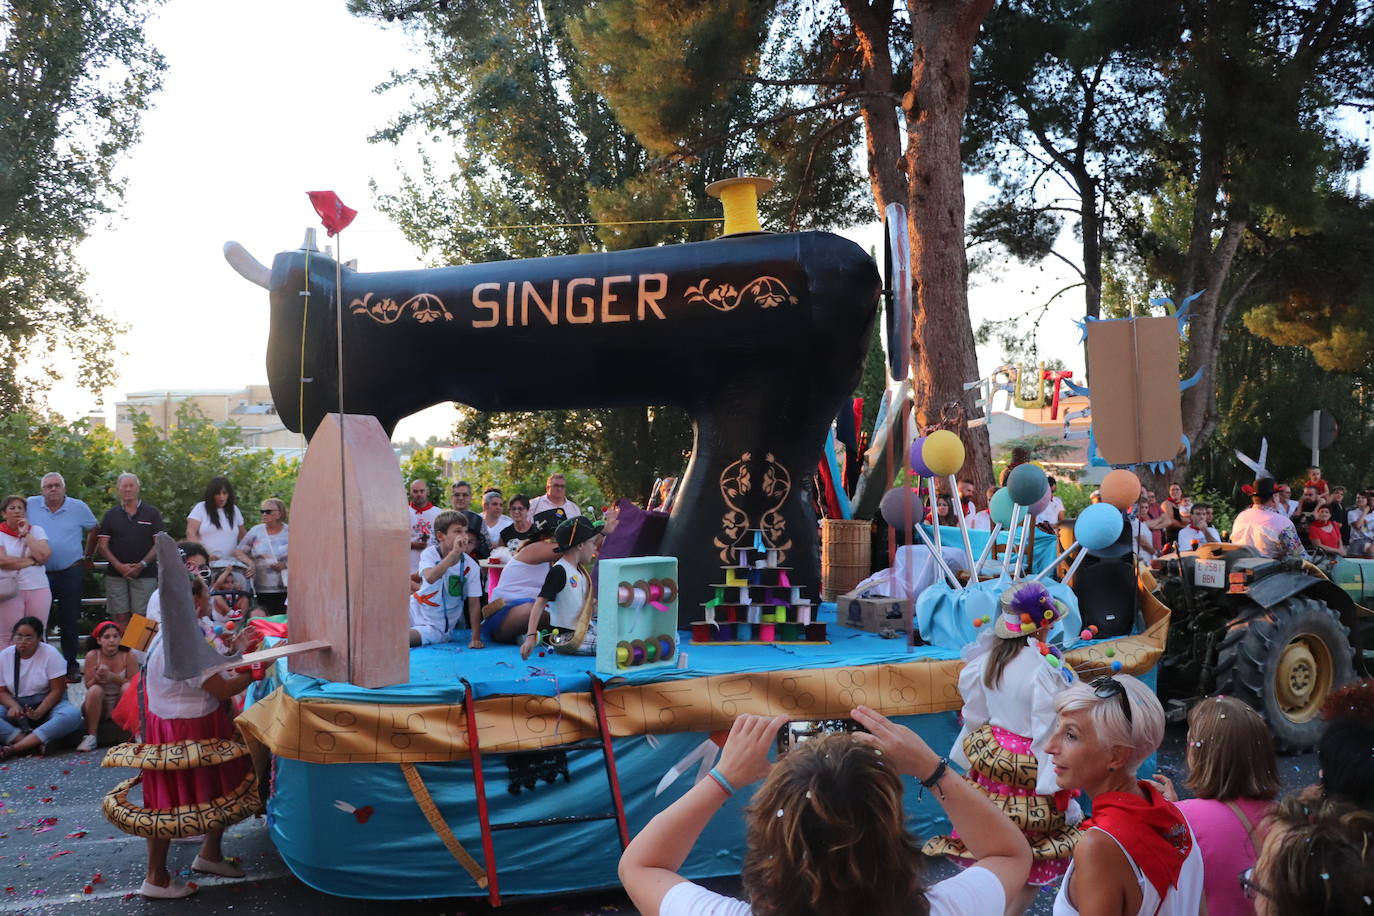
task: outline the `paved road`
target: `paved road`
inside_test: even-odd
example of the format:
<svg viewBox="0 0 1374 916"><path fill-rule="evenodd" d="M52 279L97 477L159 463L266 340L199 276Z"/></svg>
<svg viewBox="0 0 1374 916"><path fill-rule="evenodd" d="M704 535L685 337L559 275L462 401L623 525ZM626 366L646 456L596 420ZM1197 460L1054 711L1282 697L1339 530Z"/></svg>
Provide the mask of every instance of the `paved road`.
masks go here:
<svg viewBox="0 0 1374 916"><path fill-rule="evenodd" d="M173 912L167 905L143 900L136 892L142 880L144 860L143 842L114 830L100 815L99 799L129 771L99 768L100 755L65 752L46 758L20 758L0 767L0 914L128 914ZM309 888L290 875L269 840L264 820L257 819L234 826L226 838L226 850L239 858L250 877L236 882L199 875L200 893L176 905L176 914L224 914L306 912L349 914L446 914L479 913L487 909L485 900L358 901L332 897ZM538 899L508 904L504 911L515 916L549 913L606 915L635 913L621 892L609 890L557 899ZM1315 754L1281 758L1281 775L1287 791L1316 781ZM1160 758L1162 770L1182 784L1184 734L1181 726L1171 726ZM172 867L187 868L196 853L193 845L173 844ZM931 878L943 877L951 868L942 862L931 862ZM1050 913L1050 896L1043 893L1032 913ZM729 893L737 888L737 879L725 879L711 884Z"/></svg>

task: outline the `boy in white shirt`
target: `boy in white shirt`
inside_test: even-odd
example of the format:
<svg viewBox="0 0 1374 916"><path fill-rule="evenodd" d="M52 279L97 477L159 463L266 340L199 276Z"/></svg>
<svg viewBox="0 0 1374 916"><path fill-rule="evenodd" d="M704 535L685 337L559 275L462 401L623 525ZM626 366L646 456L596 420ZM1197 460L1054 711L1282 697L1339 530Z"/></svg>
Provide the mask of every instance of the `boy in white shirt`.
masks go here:
<svg viewBox="0 0 1374 916"><path fill-rule="evenodd" d="M1215 543L1220 541L1220 535L1211 524L1214 509L1208 504L1194 504L1189 515L1189 524L1179 531L1177 545L1180 553L1195 549L1199 545L1206 543Z"/></svg>
<svg viewBox="0 0 1374 916"><path fill-rule="evenodd" d="M434 520L433 529L436 540L421 552L419 564L420 588L410 596L410 615L409 646L414 647L450 641L454 631L462 628L465 604L471 631L469 648L480 649L484 647L480 639L481 613L481 587L479 566L466 552L471 548L472 539L464 513L450 510L440 513Z"/></svg>

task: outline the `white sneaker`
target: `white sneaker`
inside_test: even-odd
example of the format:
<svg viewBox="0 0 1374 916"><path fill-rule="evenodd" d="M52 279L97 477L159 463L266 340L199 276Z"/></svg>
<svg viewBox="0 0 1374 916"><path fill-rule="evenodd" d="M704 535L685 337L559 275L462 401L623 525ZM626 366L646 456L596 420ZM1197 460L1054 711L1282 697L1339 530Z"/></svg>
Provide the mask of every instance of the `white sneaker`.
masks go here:
<svg viewBox="0 0 1374 916"><path fill-rule="evenodd" d="M81 740L76 749L80 752L90 752L97 749L97 736L88 734Z"/></svg>

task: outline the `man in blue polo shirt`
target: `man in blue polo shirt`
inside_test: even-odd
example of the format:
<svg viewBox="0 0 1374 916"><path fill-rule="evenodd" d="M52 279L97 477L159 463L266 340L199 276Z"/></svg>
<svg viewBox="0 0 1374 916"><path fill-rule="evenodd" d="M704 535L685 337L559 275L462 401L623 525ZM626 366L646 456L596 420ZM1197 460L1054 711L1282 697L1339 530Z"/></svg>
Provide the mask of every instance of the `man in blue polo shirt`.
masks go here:
<svg viewBox="0 0 1374 916"><path fill-rule="evenodd" d="M73 683L80 678L78 661L79 647L79 617L84 573L89 566L89 533L97 527L97 521L88 505L81 500L67 496L64 478L58 472L50 472L40 480L41 495L27 498L27 515L30 522L45 529L52 552L45 566L52 597L49 621L60 625L62 652L67 661L67 679Z"/></svg>

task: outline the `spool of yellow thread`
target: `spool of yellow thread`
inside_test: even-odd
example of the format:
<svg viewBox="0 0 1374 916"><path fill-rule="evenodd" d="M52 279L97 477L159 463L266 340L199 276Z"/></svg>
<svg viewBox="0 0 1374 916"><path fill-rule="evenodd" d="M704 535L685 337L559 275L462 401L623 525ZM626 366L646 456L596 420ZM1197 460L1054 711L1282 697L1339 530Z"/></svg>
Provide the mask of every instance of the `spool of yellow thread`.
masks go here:
<svg viewBox="0 0 1374 916"><path fill-rule="evenodd" d="M758 210L758 200L775 186L774 180L767 178L742 176L716 181L707 186L706 193L721 200L724 212L724 236L747 233L763 232L759 219Z"/></svg>

